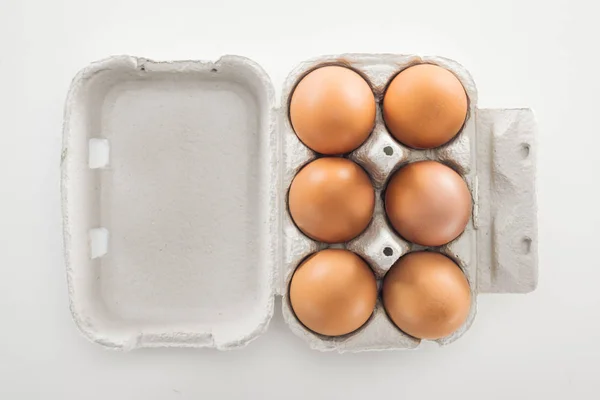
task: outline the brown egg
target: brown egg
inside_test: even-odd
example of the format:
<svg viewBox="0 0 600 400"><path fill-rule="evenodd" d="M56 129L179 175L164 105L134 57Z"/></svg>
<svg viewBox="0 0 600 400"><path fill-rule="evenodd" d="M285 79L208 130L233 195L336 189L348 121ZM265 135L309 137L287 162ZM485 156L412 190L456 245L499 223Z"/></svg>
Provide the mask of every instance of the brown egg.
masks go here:
<svg viewBox="0 0 600 400"><path fill-rule="evenodd" d="M425 246L438 246L448 243L460 235L464 230L470 218L472 206L471 195L467 185L460 175L446 165L433 161L423 161L409 164L396 172L388 184L385 195L385 207L390 223L399 234L408 241Z"/></svg>
<svg viewBox="0 0 600 400"><path fill-rule="evenodd" d="M389 317L400 330L414 337L424 339L437 339L445 337L451 334L464 324L469 314L471 299L469 284L462 270L449 258L438 253L430 252L416 252L408 254L397 261L385 276L382 291L383 304Z"/></svg>
<svg viewBox="0 0 600 400"><path fill-rule="evenodd" d="M374 274L367 264L358 256L350 251L342 249L326 249L312 255L297 268L291 280L289 293L291 306L297 318L309 329L322 335L335 336L351 333L361 327L373 313L377 298L377 286Z"/></svg>
<svg viewBox="0 0 600 400"><path fill-rule="evenodd" d="M374 126L376 110L374 95L369 85L359 74L348 68L337 66L325 66L312 71L303 78L295 88L290 101L290 119L295 132L301 141L310 148L319 153L330 155L347 153L357 148L366 140Z"/></svg>
<svg viewBox="0 0 600 400"><path fill-rule="evenodd" d="M383 114L385 122L392 135L400 142L413 148L423 149L437 147L451 140L460 130L466 118L468 105L467 96L461 83L453 73L441 67L429 64L421 64L406 69L396 76L387 88L383 103Z"/></svg>
<svg viewBox="0 0 600 400"><path fill-rule="evenodd" d="M348 241L358 235L368 226L373 214L375 199L374 189L368 176L362 168L348 159L333 157L317 159L305 166L296 176L292 182L289 193L289 209L292 219L300 230L308 236L316 240L328 243L339 243Z"/></svg>

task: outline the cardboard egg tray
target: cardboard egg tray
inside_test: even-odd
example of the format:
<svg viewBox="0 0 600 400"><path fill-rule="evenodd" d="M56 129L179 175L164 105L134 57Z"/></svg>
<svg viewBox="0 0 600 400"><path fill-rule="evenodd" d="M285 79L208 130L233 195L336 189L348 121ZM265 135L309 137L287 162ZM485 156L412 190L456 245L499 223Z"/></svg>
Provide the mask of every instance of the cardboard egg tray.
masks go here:
<svg viewBox="0 0 600 400"><path fill-rule="evenodd" d="M478 109L476 85L464 67L445 58L395 55L352 54L317 58L300 64L286 79L279 106L269 77L256 63L243 57L226 56L215 62L193 61L159 62L128 56L113 57L89 65L74 78L66 103L62 163L64 237L70 305L75 322L86 338L108 347L122 349L170 346L227 349L243 347L265 331L274 311L274 295L283 295L283 315L291 330L316 350L354 351L416 348L420 341L402 333L389 319L379 301L370 320L356 332L341 337L325 337L309 331L294 317L286 293L294 269L310 254L328 246L305 237L292 222L287 209L287 193L292 180L301 167L318 156L297 140L288 118L288 101L297 82L307 73L321 65L346 65L367 78L379 102L375 129L365 143L347 156L368 171L377 193L374 219L362 234L348 243L333 245L357 252L371 267L380 281L396 260L408 252L425 248L403 241L388 224L383 209L382 193L391 174L407 163L430 158L450 166L466 180L473 198L472 216L464 233L451 243L435 249L456 261L467 277L472 291L472 309L466 322L456 333L437 341L443 345L458 339L475 320L477 293L523 293L535 289L537 282L537 226L535 180L535 121L529 109ZM389 81L405 67L424 62L437 64L451 70L461 81L469 98L468 118L460 134L448 144L433 150L412 150L396 142L387 131L381 115L380 101Z"/></svg>

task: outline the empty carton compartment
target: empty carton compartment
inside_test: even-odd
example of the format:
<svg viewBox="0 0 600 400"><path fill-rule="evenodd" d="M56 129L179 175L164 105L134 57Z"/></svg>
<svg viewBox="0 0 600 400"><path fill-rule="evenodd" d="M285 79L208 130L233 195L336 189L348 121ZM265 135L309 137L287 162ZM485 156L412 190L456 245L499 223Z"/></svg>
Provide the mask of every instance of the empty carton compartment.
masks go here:
<svg viewBox="0 0 600 400"><path fill-rule="evenodd" d="M72 311L81 330L90 338L108 346L128 348L159 345L233 347L258 335L266 326L272 313L274 297L274 231L276 224L271 216L275 206L276 175L271 164L278 146L273 146L273 92L270 82L259 67L243 58L227 57L215 63L157 63L129 57L120 57L93 64L76 77L68 99L63 160L63 203L65 219L65 240Z"/></svg>

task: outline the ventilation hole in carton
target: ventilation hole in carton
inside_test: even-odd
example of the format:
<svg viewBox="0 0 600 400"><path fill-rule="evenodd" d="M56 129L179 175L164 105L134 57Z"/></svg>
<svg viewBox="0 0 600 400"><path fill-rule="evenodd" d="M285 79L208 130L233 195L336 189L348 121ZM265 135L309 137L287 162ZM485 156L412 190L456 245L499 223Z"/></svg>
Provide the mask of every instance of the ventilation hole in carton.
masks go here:
<svg viewBox="0 0 600 400"><path fill-rule="evenodd" d="M522 250L524 254L529 254L531 250L532 239L528 237L526 237L522 239L522 244L521 242L522 248Z"/></svg>
<svg viewBox="0 0 600 400"><path fill-rule="evenodd" d="M95 259L103 256L107 253L108 247L108 241L109 233L106 228L95 228L89 230L90 248L90 258Z"/></svg>
<svg viewBox="0 0 600 400"><path fill-rule="evenodd" d="M520 150L522 158L526 158L529 156L530 150L530 145L526 143L522 143L524 144L521 144L521 148Z"/></svg>
<svg viewBox="0 0 600 400"><path fill-rule="evenodd" d="M383 150L386 155L389 156L393 155L394 151L392 147L390 146L385 146Z"/></svg>
<svg viewBox="0 0 600 400"><path fill-rule="evenodd" d="M213 68L209 71L213 73L214 73L218 72L217 68Z"/></svg>
<svg viewBox="0 0 600 400"><path fill-rule="evenodd" d="M109 143L107 139L99 139L95 138L89 140L89 168L93 169L103 168L109 165Z"/></svg>
<svg viewBox="0 0 600 400"><path fill-rule="evenodd" d="M390 247L385 247L383 250L383 254L388 257L393 256L394 253L392 248Z"/></svg>

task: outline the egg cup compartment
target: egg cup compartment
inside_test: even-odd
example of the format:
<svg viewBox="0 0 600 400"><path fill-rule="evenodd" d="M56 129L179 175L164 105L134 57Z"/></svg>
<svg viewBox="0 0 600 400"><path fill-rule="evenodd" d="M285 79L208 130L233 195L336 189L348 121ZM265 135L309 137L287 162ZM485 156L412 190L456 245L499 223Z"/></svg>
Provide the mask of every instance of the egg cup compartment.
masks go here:
<svg viewBox="0 0 600 400"><path fill-rule="evenodd" d="M284 86L282 101L282 135L284 146L285 173L283 187L288 189L295 175L301 167L319 156L298 139L289 120L289 102L294 89L300 79L313 70L326 65L340 65L353 69L366 79L374 92L377 103L376 123L372 133L362 145L346 156L366 169L376 189L376 203L372 221L362 234L342 246L357 253L368 263L375 273L379 284L391 266L404 254L424 248L408 242L398 236L386 219L382 194L391 175L399 168L409 163L422 160L435 160L449 165L459 173L471 189L474 176L475 112L477 101L477 93L470 75L458 64L442 58L386 55L379 56L363 55L349 55L317 58L302 64L289 75ZM396 141L389 133L383 119L382 100L387 85L401 70L420 63L429 63L439 65L450 70L460 79L469 99L469 107L464 125L459 134L446 144L435 149L421 150L412 149ZM339 337L328 337L316 334L304 327L296 318L287 300L283 304L284 318L295 333L308 341L311 347L320 350L357 351L381 348L415 348L421 341L400 331L389 319L379 298L377 306L371 319L360 329L350 334ZM464 325L450 336L436 341L441 344L449 343L462 335L473 321L476 311L476 271L475 267L476 242L471 219L464 233L452 242L436 250L448 255L458 263L470 283L472 303L470 315ZM284 256L288 266L283 275L285 279L283 296L287 298L287 288L292 275L299 262L297 255L304 257L309 253L328 246L323 243L314 242L305 236L295 227L289 214L284 218L285 234Z"/></svg>
<svg viewBox="0 0 600 400"><path fill-rule="evenodd" d="M102 345L118 349L171 346L228 349L242 347L265 331L272 316L275 294L283 295L282 312L291 330L318 350L354 351L416 348L420 341L401 332L389 319L379 298L369 322L352 334L328 338L309 331L294 316L286 291L295 268L306 256L330 245L313 241L300 232L290 217L286 198L292 180L301 167L319 156L299 141L289 122L288 100L298 80L312 69L331 63L350 67L368 79L378 102L375 128L361 147L346 155L365 169L375 185L376 200L373 220L362 234L347 243L334 245L354 251L369 263L379 282L395 261L406 253L424 248L404 241L388 224L384 211L382 193L391 174L404 165L419 160L437 160L452 167L466 180L473 198L473 214L464 233L449 244L434 249L454 259L464 271L472 291L471 313L463 326L453 334L436 342L448 344L467 331L475 316L478 292L528 292L537 284L537 232L535 185L535 122L530 110L477 110L477 93L470 75L459 64L441 57L354 54L321 57L301 63L288 77L283 88L281 105L277 107L271 80L257 64L243 57L227 56L215 62L192 61L158 62L128 56L114 57L90 65L75 76L66 104L62 164L62 198L65 252L70 305L75 322L86 337ZM465 87L469 100L468 118L460 134L444 146L430 150L414 150L399 143L387 132L381 111L381 99L390 80L404 68L424 62L438 64L452 71Z"/></svg>

